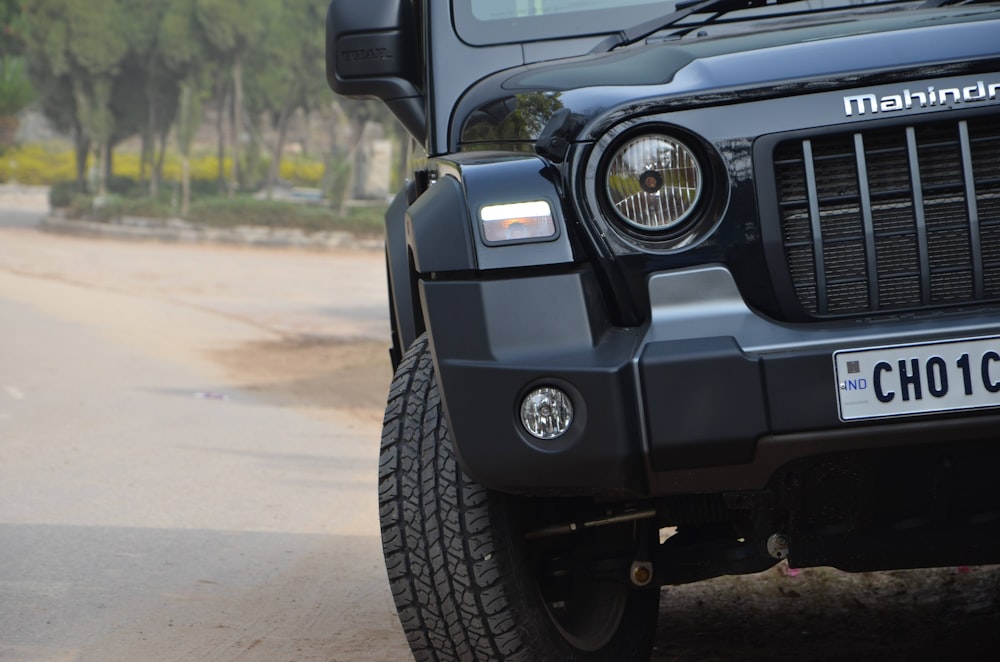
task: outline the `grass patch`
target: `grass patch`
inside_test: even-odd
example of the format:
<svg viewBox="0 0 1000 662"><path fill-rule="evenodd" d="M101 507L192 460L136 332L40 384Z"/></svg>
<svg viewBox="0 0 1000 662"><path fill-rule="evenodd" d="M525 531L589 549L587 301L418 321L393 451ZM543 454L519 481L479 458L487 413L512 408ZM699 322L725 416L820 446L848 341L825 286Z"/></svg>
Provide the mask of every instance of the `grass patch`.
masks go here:
<svg viewBox="0 0 1000 662"><path fill-rule="evenodd" d="M344 217L328 207L304 205L275 201L267 201L241 197L233 198L218 197L201 199L192 202L187 220L215 227L234 227L242 225L262 226L272 228L299 228L309 233L340 230L366 235L382 234L384 208L351 208Z"/></svg>
<svg viewBox="0 0 1000 662"><path fill-rule="evenodd" d="M381 236L384 232L384 206L351 207L342 215L329 207L276 201L259 200L244 194L233 198L221 195L202 195L192 201L186 221L211 227L224 228L251 226L274 228L300 229L309 234L330 231L345 231L362 236ZM136 195L126 187L120 187L121 193L111 194L100 200L92 196L75 193L75 186L60 184L51 188L50 199L51 206L65 209L68 217L104 222L108 222L125 217L140 217L154 219L168 219L178 217L176 196L169 190L163 191L155 198Z"/></svg>

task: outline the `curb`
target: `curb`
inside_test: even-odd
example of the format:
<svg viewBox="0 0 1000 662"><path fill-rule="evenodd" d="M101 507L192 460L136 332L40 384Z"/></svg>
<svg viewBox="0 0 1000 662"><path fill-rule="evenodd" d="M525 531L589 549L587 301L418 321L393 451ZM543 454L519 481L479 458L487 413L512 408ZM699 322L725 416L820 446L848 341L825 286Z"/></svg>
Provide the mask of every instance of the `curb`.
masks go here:
<svg viewBox="0 0 1000 662"><path fill-rule="evenodd" d="M218 228L195 224L178 219L163 220L132 217L125 217L108 222L100 222L81 220L70 220L51 214L41 220L39 227L44 231L79 236L108 238L128 240L147 240L176 243L219 244L239 246L280 248L298 248L318 250L344 249L380 251L384 250L384 240L380 238L360 238L347 231L335 231L308 233L296 228L273 228L257 226L239 226L231 228Z"/></svg>

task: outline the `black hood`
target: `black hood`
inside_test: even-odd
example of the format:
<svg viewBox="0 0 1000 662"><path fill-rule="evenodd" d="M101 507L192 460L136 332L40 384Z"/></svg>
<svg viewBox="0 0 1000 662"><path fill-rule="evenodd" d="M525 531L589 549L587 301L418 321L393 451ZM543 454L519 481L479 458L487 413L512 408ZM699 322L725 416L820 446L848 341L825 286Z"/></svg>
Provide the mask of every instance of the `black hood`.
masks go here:
<svg viewBox="0 0 1000 662"><path fill-rule="evenodd" d="M620 108L632 114L643 105L673 99L724 95L734 101L754 88L816 84L818 78L846 82L872 72L872 63L878 63L880 71L893 71L940 66L988 57L1000 59L1000 9L995 6L966 7L884 12L851 16L804 17L743 23L725 28L721 34L702 33L677 40L625 48L611 52L537 64L497 73L471 88L457 108L456 118L462 127L461 143L534 141L556 109L569 108L582 126L598 115ZM580 139L590 138L585 130Z"/></svg>

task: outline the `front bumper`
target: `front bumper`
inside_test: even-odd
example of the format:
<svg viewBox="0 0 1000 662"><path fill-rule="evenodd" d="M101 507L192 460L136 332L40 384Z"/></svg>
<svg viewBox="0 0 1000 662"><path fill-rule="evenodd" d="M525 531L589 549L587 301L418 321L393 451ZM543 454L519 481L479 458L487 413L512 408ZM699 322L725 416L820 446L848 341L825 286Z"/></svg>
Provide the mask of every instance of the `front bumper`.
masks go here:
<svg viewBox="0 0 1000 662"><path fill-rule="evenodd" d="M616 498L763 489L779 467L800 458L834 452L949 441L969 441L995 437L997 418L988 411L903 418L865 423L840 421L832 356L836 350L1000 334L1000 316L983 314L887 321L875 325L859 322L788 325L769 320L747 308L727 268L715 265L653 275L648 286L651 308L650 321L638 328L618 328L609 323L596 279L589 271L493 280L424 281L420 288L443 396L457 452L465 470L475 481L494 489L527 494L578 494ZM577 415L569 433L554 441L535 440L520 427L518 405L530 389L538 385L558 385L571 395Z"/></svg>

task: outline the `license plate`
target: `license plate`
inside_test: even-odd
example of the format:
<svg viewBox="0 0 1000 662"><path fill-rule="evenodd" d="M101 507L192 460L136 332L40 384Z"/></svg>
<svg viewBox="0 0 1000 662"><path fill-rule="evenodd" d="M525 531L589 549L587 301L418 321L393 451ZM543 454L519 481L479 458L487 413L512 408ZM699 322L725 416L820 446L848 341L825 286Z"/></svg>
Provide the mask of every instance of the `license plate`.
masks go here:
<svg viewBox="0 0 1000 662"><path fill-rule="evenodd" d="M840 419L846 421L1000 406L1000 337L991 337L852 350L834 352L834 362Z"/></svg>

